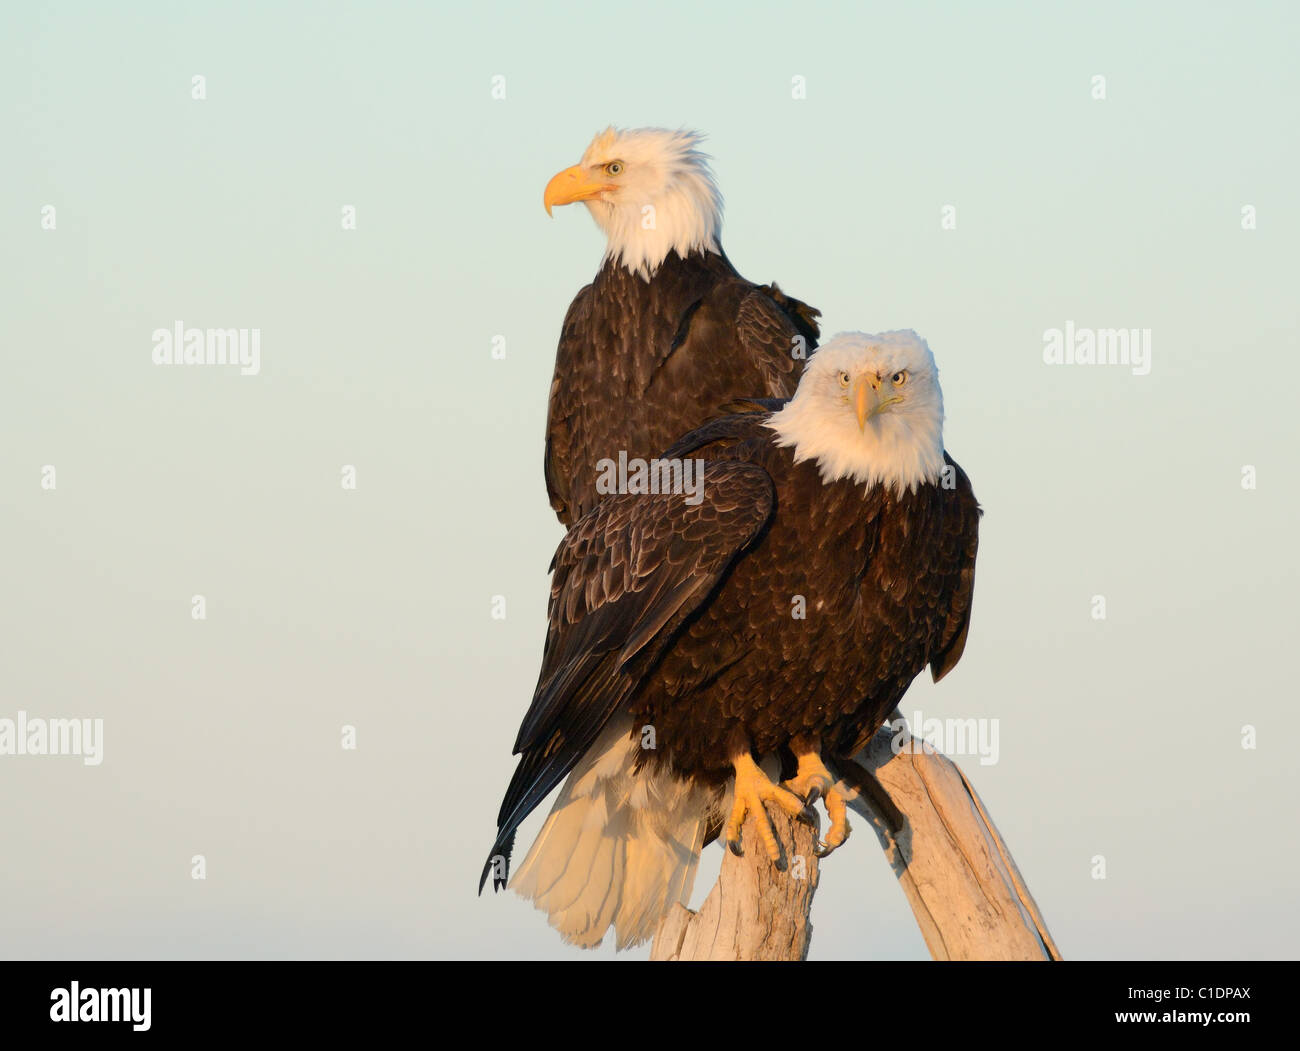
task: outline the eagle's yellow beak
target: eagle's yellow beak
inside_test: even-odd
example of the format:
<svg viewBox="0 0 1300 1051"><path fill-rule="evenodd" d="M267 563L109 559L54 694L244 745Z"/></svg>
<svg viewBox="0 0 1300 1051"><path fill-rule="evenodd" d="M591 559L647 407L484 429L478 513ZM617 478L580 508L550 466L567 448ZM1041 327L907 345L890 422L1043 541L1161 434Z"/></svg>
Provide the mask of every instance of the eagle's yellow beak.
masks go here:
<svg viewBox="0 0 1300 1051"><path fill-rule="evenodd" d="M867 376L858 381L855 403L856 414L860 429L864 431L866 422L877 410L878 390L874 389Z"/></svg>
<svg viewBox="0 0 1300 1051"><path fill-rule="evenodd" d="M613 189L612 185L591 181L580 165L575 165L556 174L547 184L544 194L544 206L549 216L553 207L596 198L603 192Z"/></svg>
<svg viewBox="0 0 1300 1051"><path fill-rule="evenodd" d="M858 381L855 400L855 410L860 429L865 431L865 424L890 406L902 400L901 396L884 394L880 377L864 376Z"/></svg>

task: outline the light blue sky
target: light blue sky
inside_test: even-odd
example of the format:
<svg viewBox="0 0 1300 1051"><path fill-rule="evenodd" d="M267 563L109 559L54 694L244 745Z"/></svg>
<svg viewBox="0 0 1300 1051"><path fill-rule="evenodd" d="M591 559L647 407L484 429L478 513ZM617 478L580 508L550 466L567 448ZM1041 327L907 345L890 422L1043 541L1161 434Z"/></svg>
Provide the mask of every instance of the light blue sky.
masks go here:
<svg viewBox="0 0 1300 1051"><path fill-rule="evenodd" d="M514 5L153 4L6 7L0 18L0 289L0 538L0 713L104 718L105 762L0 757L0 950L7 956L573 957L535 911L509 896L472 896L541 654L548 559L560 537L540 475L546 395L563 310L596 269L602 242L581 209L542 212L542 187L609 122L704 129L727 203L723 242L737 266L822 308L826 331L913 327L930 341L943 374L949 451L967 468L985 511L972 632L962 664L939 688L918 681L903 711L1000 719L1000 763L965 762L1066 955L1074 957L1293 956L1297 721L1292 671L1300 495L1296 482L1297 13L1287 4L871 5ZM814 912L814 957L924 957L922 939L874 839L865 828L825 866ZM152 365L150 334L175 323L262 329L262 374ZM1043 365L1043 330L1075 325L1152 329L1152 373ZM340 465L357 465L358 489L340 489ZM357 751L340 749L341 725L358 727ZM190 619L193 594L207 596L208 620ZM190 880L190 857L203 853L209 878ZM507 595L507 620L489 619L494 594ZM356 206L358 229L340 230L341 206ZM957 229L939 229L943 205L957 206ZM56 465L58 490L40 489L44 464ZM1242 725L1258 727L1258 749L1242 750ZM1244 464L1258 467L1258 489L1241 489ZM1107 620L1091 619L1094 594L1107 596ZM1257 208L1258 229L1242 231L1242 206ZM207 100L191 99L193 75L206 76ZM57 230L41 229L43 206L57 207ZM718 866L711 847L697 897Z"/></svg>

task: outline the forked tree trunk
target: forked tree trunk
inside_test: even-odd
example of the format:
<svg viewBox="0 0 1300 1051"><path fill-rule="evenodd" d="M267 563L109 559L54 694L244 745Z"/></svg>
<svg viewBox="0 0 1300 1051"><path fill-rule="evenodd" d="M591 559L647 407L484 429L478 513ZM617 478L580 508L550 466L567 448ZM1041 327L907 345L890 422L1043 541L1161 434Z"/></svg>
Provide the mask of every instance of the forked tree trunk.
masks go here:
<svg viewBox="0 0 1300 1051"><path fill-rule="evenodd" d="M1057 960L1060 954L1012 857L973 787L953 762L937 752L904 750L896 756L891 746L894 734L886 725L853 761L836 763L844 779L852 784L850 807L872 825L910 905L932 957L937 960ZM812 853L812 830L781 815L770 815L779 837L792 857L785 873L773 867L757 843L751 815L744 830L745 858L726 853L718 881L697 914L677 905L661 921L650 958L656 960L805 960L811 936L810 908L818 877L818 860Z"/></svg>

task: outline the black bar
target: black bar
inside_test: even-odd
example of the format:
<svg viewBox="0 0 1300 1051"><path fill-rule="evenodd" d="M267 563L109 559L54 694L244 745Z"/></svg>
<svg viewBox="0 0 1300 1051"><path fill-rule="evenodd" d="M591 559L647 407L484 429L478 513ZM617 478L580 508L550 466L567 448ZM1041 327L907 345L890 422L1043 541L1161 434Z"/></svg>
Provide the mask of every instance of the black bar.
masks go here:
<svg viewBox="0 0 1300 1051"><path fill-rule="evenodd" d="M0 1021L9 1047L12 1037L155 1040L285 1033L339 1039L413 1036L458 1042L539 1039L606 1045L652 1038L659 1048L693 1047L724 1037L771 1047L781 1028L866 1045L897 1024L919 1040L942 1034L1053 1038L1107 1034L1213 1034L1217 1041L1283 1030L1289 1020L1295 964L1256 962L1084 962L1013 964L851 963L757 971L751 965L719 964L668 966L629 961L559 964L432 962L41 962L5 963L0 981ZM115 1004L124 1022L81 1020ZM78 1020L52 1020L70 1009L74 981L79 1001ZM147 1029L135 1029L144 1013L144 989L149 989ZM99 990L138 990L134 1000Z"/></svg>

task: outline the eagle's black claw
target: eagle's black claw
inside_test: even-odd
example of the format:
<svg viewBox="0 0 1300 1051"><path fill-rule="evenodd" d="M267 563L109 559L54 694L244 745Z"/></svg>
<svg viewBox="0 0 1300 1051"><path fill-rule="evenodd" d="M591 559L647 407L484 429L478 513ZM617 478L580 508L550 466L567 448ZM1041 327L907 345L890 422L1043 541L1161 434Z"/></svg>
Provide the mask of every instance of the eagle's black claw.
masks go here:
<svg viewBox="0 0 1300 1051"><path fill-rule="evenodd" d="M821 790L819 786L814 785L810 790L805 802L808 809L811 810L814 805L821 797Z"/></svg>
<svg viewBox="0 0 1300 1051"><path fill-rule="evenodd" d="M738 839L727 840L727 846L731 853L737 857L743 857L744 855L742 845Z"/></svg>
<svg viewBox="0 0 1300 1051"><path fill-rule="evenodd" d="M806 807L796 815L796 820L809 826L816 830L819 828L819 820L817 815L810 805Z"/></svg>
<svg viewBox="0 0 1300 1051"><path fill-rule="evenodd" d="M817 840L814 845L813 852L816 857L820 859L825 857L831 853L834 848L827 847L824 842Z"/></svg>

